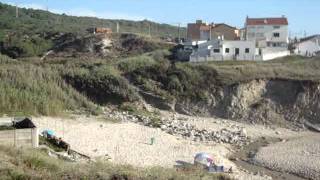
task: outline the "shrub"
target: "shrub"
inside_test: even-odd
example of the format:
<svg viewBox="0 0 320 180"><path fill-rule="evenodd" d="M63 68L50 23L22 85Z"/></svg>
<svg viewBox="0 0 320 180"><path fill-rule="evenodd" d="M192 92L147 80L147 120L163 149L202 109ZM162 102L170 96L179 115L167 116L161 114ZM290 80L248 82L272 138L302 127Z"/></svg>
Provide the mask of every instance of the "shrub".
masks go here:
<svg viewBox="0 0 320 180"><path fill-rule="evenodd" d="M144 55L142 56L141 56L130 58L125 59L120 61L118 65L119 69L124 72L127 73L132 72L138 69L143 68L149 67L155 65L156 63L154 59L145 55Z"/></svg>
<svg viewBox="0 0 320 180"><path fill-rule="evenodd" d="M99 104L104 105L111 103L120 104L124 102L132 102L138 100L139 96L133 87L129 83L125 78L121 77L116 69L110 66L103 66L95 68L90 70L86 69L77 69L76 71L67 73L64 76L67 82L79 91L87 95L90 99Z"/></svg>

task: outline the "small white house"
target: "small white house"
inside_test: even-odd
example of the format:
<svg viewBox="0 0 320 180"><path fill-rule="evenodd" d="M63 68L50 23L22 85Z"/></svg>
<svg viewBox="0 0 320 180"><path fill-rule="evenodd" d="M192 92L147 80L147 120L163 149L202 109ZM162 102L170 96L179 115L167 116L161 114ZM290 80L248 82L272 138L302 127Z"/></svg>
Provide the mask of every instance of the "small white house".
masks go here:
<svg viewBox="0 0 320 180"><path fill-rule="evenodd" d="M206 43L200 44L193 52L190 57L190 62L216 61L233 60L256 60L255 51L256 51L255 46L255 42L253 41L237 41L215 40L211 40L213 41L209 41Z"/></svg>
<svg viewBox="0 0 320 180"><path fill-rule="evenodd" d="M316 55L316 54L320 52L320 35L315 35L308 37L299 40L301 41L294 43L294 54L308 57L312 57Z"/></svg>

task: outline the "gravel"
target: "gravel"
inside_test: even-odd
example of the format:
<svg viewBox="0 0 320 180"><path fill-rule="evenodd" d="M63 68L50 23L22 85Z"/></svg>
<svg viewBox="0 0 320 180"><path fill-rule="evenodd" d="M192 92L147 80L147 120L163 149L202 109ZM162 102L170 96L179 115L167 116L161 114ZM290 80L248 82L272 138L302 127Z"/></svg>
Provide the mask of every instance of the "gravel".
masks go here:
<svg viewBox="0 0 320 180"><path fill-rule="evenodd" d="M169 118L162 118L157 120L155 124L150 117L139 115L131 115L127 112L121 112L115 111L108 114L109 118L121 119L122 122L130 122L137 123L144 126L151 127L157 127L168 134L180 137L196 142L207 142L231 144L233 145L242 146L249 144L250 139L247 135L246 129L244 128L236 127L232 130L225 128L218 131L211 131L204 129L198 128L190 123L186 122L185 119ZM227 123L227 121L223 121L220 123Z"/></svg>

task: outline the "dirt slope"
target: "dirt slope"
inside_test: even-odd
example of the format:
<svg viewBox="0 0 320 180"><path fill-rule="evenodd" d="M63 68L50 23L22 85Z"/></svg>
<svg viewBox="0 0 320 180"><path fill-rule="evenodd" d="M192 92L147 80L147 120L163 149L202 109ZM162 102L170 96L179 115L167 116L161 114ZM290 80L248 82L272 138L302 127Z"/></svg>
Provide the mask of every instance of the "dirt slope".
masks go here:
<svg viewBox="0 0 320 180"><path fill-rule="evenodd" d="M255 80L248 82L216 87L214 91L210 92L209 98L205 100L197 100L195 101L182 99L178 99L173 105L176 111L186 114L191 114L203 116L215 116L223 118L245 121L251 123L255 123L275 126L303 128L305 123L308 122L315 124L319 123L320 113L320 83L309 81L284 80L276 79L274 80ZM155 104L154 102L150 102L151 104Z"/></svg>

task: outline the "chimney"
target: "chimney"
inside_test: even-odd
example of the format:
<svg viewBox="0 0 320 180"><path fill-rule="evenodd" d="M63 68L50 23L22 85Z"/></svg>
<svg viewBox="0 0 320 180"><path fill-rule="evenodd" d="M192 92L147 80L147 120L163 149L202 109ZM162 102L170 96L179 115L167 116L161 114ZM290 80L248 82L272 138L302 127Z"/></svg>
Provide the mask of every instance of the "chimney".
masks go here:
<svg viewBox="0 0 320 180"><path fill-rule="evenodd" d="M202 24L203 23L202 20L196 20L196 24Z"/></svg>

